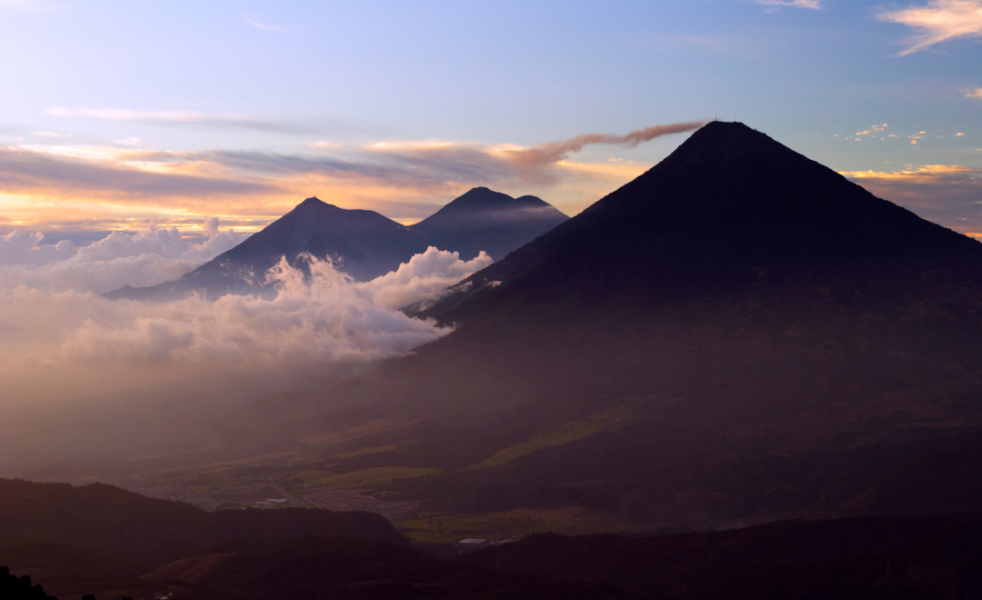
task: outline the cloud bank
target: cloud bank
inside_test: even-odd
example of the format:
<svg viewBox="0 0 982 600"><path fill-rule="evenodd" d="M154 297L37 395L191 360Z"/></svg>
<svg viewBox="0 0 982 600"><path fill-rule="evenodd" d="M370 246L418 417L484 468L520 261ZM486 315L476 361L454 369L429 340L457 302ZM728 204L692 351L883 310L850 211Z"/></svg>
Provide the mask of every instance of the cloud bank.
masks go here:
<svg viewBox="0 0 982 600"><path fill-rule="evenodd" d="M982 239L982 169L963 166L937 165L926 165L894 172L857 171L858 172L840 172L877 196L907 207L926 219L943 224L962 233Z"/></svg>
<svg viewBox="0 0 982 600"><path fill-rule="evenodd" d="M950 40L982 37L982 0L931 0L926 7L914 7L880 13L879 20L905 25L913 29L916 33L905 41L907 48L900 52L900 56L904 56L927 49L937 44Z"/></svg>
<svg viewBox="0 0 982 600"><path fill-rule="evenodd" d="M311 260L309 278L283 261L268 274L279 290L275 298L229 295L212 302L196 296L165 303L105 300L98 292L151 279L176 277L239 239L213 218L202 224L207 240L191 245L177 230L152 227L138 234L117 233L78 249L69 242L46 244L40 233L13 232L0 237L0 407L5 417L0 422L0 470L7 476L50 476L50 469L69 464L74 476L91 474L91 459L114 461L136 454L215 444L257 444L249 432L226 431L228 418L255 419L255 403L272 394L299 393L317 401L330 402L329 389L338 382L368 369L375 360L401 355L450 332L433 322L412 318L396 309L403 304L432 302L465 277L491 262L485 254L465 263L454 253L430 248L396 270L371 282L355 283L329 261Z"/></svg>
<svg viewBox="0 0 982 600"><path fill-rule="evenodd" d="M199 244L192 244L175 228L159 228L153 222L146 230L134 234L116 231L100 240L77 249L71 241L64 240L54 244L43 244L44 234L39 232L31 234L16 231L0 237L0 287L10 288L21 285L40 290L88 292L100 294L125 285L153 285L177 277L237 245L247 237L230 229L222 231L217 218L213 217L205 222L204 230L208 238Z"/></svg>
<svg viewBox="0 0 982 600"><path fill-rule="evenodd" d="M539 195L549 188L560 194L579 194L584 205L642 172L645 166L625 163L579 164L570 157L592 143L631 148L660 136L696 130L704 121L651 126L625 134L589 134L529 147L448 142L379 142L360 147L322 144L304 151L282 153L220 149L192 152L148 150L121 144L105 147L66 144L36 145L21 144L0 146L0 193L22 196L19 221L40 221L65 213L40 206L63 203L105 212L99 203L113 202L112 211L131 214L136 206L180 208L193 215L221 206L224 216L259 220L280 214L299 198L316 195L341 206L380 209L385 206L389 217L400 219L423 218L439 209L433 197L451 198L477 185L520 188L537 187ZM54 114L124 121L149 121L161 123L206 122L206 116L182 111L150 112L54 108Z"/></svg>
<svg viewBox="0 0 982 600"><path fill-rule="evenodd" d="M283 261L268 274L279 292L274 299L229 295L212 302L196 296L168 303L108 300L84 287L100 290L124 282L133 284L141 269L182 264L190 252L203 252L210 242L215 252L224 242L217 223L208 224L213 236L203 245L188 247L176 231L153 229L138 235L111 236L104 241L81 249L45 247L39 234L9 234L0 238L5 264L0 269L0 371L7 399L13 403L52 398L38 390L57 383L67 387L60 395L107 392L134 384L133 377L141 384L180 376L186 369L233 373L280 373L312 365L320 371L333 365L361 364L405 353L450 332L430 321L411 318L396 308L409 304L433 302L447 292L447 288L492 262L485 253L465 263L458 254L431 248L386 275L369 282L355 283L328 260L311 260L309 278ZM69 259L50 252L75 252ZM31 256L43 248L44 257Z"/></svg>

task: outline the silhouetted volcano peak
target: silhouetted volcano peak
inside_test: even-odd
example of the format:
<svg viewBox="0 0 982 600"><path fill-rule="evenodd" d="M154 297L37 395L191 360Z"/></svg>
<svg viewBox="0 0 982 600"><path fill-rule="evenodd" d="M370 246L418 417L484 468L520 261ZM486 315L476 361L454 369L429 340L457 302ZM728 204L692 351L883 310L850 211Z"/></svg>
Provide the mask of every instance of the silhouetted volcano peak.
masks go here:
<svg viewBox="0 0 982 600"><path fill-rule="evenodd" d="M763 285L775 293L798 282L812 289L839 285L857 297L881 297L918 284L920 272L930 269L954 277L977 277L965 264L981 265L982 247L975 241L917 217L909 211L874 196L837 173L793 151L765 135L739 123L711 122L696 132L661 163L519 251L471 278L471 294L495 303L514 293L543 300L569 297L603 299L626 297L656 302L733 294ZM502 282L483 292L481 284L491 281Z"/></svg>
<svg viewBox="0 0 982 600"><path fill-rule="evenodd" d="M476 187L446 205L433 215L456 213L468 211L505 211L520 208L552 208L549 204L538 198L530 195L514 198L506 194L493 191L486 187Z"/></svg>
<svg viewBox="0 0 982 600"><path fill-rule="evenodd" d="M427 236L439 248L460 251L462 259L469 260L483 250L498 261L515 249L567 220L567 216L539 198L528 195L517 198L482 187L472 189L449 203L433 215L412 227Z"/></svg>
<svg viewBox="0 0 982 600"><path fill-rule="evenodd" d="M316 197L309 197L295 207L296 208L312 207L321 206L332 206L322 201Z"/></svg>
<svg viewBox="0 0 982 600"><path fill-rule="evenodd" d="M106 297L163 300L182 297L193 291L216 297L228 293L275 293L262 276L283 257L306 272L308 265L297 257L308 254L319 258L330 257L339 268L358 281L369 280L394 270L432 245L442 250L459 252L462 259L469 260L484 250L496 260L569 218L538 198L526 196L517 199L485 188L476 188L444 207L434 215L413 227L407 227L371 210L346 209L326 203L315 197L307 198L283 216L237 246L176 280L145 288L125 288L109 293Z"/></svg>

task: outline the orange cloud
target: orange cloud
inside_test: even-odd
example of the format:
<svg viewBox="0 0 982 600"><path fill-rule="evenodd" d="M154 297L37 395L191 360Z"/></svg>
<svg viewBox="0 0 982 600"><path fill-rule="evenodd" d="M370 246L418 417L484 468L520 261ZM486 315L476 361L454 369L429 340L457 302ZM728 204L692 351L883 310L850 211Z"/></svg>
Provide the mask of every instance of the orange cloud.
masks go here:
<svg viewBox="0 0 982 600"><path fill-rule="evenodd" d="M892 172L862 171L845 171L841 174L861 185L875 195L897 203L928 219L968 235L982 231L982 205L979 200L982 196L982 169L956 165L925 165Z"/></svg>
<svg viewBox="0 0 982 600"><path fill-rule="evenodd" d="M589 144L608 144L630 148L660 136L690 131L702 125L703 121L647 127L625 134L585 134L566 140L529 147L438 141L380 142L359 148L323 143L304 153L288 154L253 151L216 150L195 152L155 151L131 147L66 144L0 146L0 232L15 228L76 230L89 229L142 229L153 216L165 227L199 224L207 216L219 216L222 222L243 231L255 231L296 204L299 199L314 195L339 206L372 209L403 222L414 222L435 212L441 205L476 185L489 185L513 194L536 193L568 212L576 212L642 172L647 166L630 163L584 163L567 160ZM100 118L143 118L142 114L100 114Z"/></svg>
<svg viewBox="0 0 982 600"><path fill-rule="evenodd" d="M879 19L888 22L902 24L914 29L917 33L906 40L907 48L899 54L903 56L923 50L942 42L955 39L982 37L982 0L931 0L926 7L910 8L881 13Z"/></svg>

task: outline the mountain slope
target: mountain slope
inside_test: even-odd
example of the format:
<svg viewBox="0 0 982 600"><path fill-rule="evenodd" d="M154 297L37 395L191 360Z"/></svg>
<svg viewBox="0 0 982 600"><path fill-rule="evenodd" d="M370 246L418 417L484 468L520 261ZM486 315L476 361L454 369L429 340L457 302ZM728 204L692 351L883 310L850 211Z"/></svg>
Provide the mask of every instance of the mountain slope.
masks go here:
<svg viewBox="0 0 982 600"><path fill-rule="evenodd" d="M433 502L483 510L580 505L663 526L716 524L785 518L980 510L982 431L982 245L873 196L832 171L740 124L710 123L660 164L573 218L467 280L427 314L458 325L454 332L346 388L349 408L379 418L427 419L427 432L414 431L415 453L452 474L439 482L418 481L401 486L405 493L431 497ZM462 438L485 455L454 447Z"/></svg>
<svg viewBox="0 0 982 600"><path fill-rule="evenodd" d="M426 251L427 243L421 235L373 211L343 209L310 197L285 215L232 249L174 281L139 289L126 287L107 294L109 298L157 299L162 300L182 297L191 291L203 291L211 298L225 294L253 292L266 289L265 274L284 256L292 266L303 265L298 259L304 252L319 258L332 257L340 268L359 281L369 280L395 269L413 255Z"/></svg>
<svg viewBox="0 0 982 600"><path fill-rule="evenodd" d="M483 250L496 260L502 259L511 252L565 221L569 218L547 203L534 196L524 196L516 198L485 188L474 188L445 206L433 215L410 228L425 235L429 244L441 249L449 249L460 252L462 260L471 260Z"/></svg>

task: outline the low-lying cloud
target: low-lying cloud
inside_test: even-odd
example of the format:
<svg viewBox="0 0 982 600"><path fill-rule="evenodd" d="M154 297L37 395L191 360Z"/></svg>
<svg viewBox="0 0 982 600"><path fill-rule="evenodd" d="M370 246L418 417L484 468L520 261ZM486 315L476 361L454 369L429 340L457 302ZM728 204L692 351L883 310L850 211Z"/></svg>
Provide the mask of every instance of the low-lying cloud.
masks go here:
<svg viewBox="0 0 982 600"><path fill-rule="evenodd" d="M216 423L239 410L252 419L253 403L270 394L301 391L318 399L333 385L370 367L374 361L403 354L445 335L451 330L398 311L401 305L431 303L447 292L447 288L492 262L484 253L471 261L461 261L458 254L431 248L377 280L357 284L328 260L310 260L309 277L283 260L268 275L279 291L274 298L228 295L213 302L197 296L167 303L106 299L98 293L125 284L156 283L142 278L177 277L232 242L234 234L213 219L203 224L208 240L191 245L177 231L153 227L139 234L116 234L77 250L68 243L44 244L42 235L15 232L0 239L0 378L3 388L0 403L5 415L0 424L0 476L50 476L50 465L89 465L88 460L114 460L134 454L184 449L187 444L212 445L217 440L251 444L248 433L226 435Z"/></svg>
<svg viewBox="0 0 982 600"><path fill-rule="evenodd" d="M76 249L71 241L63 240L55 244L43 244L44 234L15 231L0 237L0 288L9 288L21 285L41 290L88 292L100 294L125 285L146 286L176 278L240 243L246 236L231 229L221 230L218 219L213 217L206 221L204 229L207 237L202 243L192 244L175 228L160 228L152 223L146 230L137 233L113 232L101 240Z"/></svg>
<svg viewBox="0 0 982 600"><path fill-rule="evenodd" d="M229 295L212 302L196 296L165 303L108 300L93 292L66 287L68 273L98 264L83 277L83 284L102 289L105 284L93 284L90 279L99 274L116 283L119 273L133 275L127 264L146 265L168 260L176 261L201 247L186 249L175 233L158 230L109 241L89 251L85 247L70 258L31 268L23 250L36 236L3 236L4 243L15 245L17 263L2 268L38 273L34 286L7 276L0 280L0 374L11 401L23 400L45 380L69 380L83 370L95 389L114 388L113 374L134 367L173 375L175 367L262 370L273 373L300 365L361 364L405 353L450 332L430 321L412 318L396 309L404 305L430 303L445 294L448 288L492 261L485 253L470 261L461 261L458 254L431 248L407 262L396 271L369 282L355 283L328 260L311 259L309 277L282 260L269 274L279 293L273 298ZM215 231L211 241L223 233Z"/></svg>
<svg viewBox="0 0 982 600"><path fill-rule="evenodd" d="M450 287L472 274L492 264L492 258L482 251L478 256L469 261L461 261L457 252L441 251L434 247L429 247L425 253L416 255L407 263L402 263L397 270L368 282L356 284L377 305L395 309L417 304L424 308L442 297L448 292Z"/></svg>

